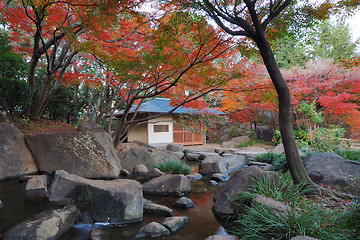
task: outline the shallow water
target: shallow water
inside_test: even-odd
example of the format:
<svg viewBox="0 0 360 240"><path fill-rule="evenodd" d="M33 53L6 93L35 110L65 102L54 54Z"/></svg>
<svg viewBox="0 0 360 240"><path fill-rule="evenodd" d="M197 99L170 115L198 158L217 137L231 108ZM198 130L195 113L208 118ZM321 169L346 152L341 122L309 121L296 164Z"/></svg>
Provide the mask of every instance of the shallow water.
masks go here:
<svg viewBox="0 0 360 240"><path fill-rule="evenodd" d="M211 210L213 203L213 196L217 186L212 186L208 185L208 178L192 184L192 188L190 194L186 196L191 198L195 205L195 207L188 209L180 209L171 206L178 198L150 196L146 196L146 198L156 203L165 205L169 207L173 210L175 216L188 216L188 222L180 229L167 237L159 238L173 240L177 239L186 240L200 240L215 234L223 235L227 234L223 227L217 222ZM30 217L37 213L54 208L42 197L32 198L26 197L24 193L24 185L17 180L0 182L0 200L2 200L4 207L0 209L0 235L8 229L26 218ZM122 239L126 240L135 239L135 235L141 227L153 221L162 222L165 217L157 217L148 215L144 215L143 221L129 226L113 226L102 224L75 224L70 231L60 238L62 240L87 240L91 230L97 228L102 230L105 237L100 239L110 239L108 240Z"/></svg>

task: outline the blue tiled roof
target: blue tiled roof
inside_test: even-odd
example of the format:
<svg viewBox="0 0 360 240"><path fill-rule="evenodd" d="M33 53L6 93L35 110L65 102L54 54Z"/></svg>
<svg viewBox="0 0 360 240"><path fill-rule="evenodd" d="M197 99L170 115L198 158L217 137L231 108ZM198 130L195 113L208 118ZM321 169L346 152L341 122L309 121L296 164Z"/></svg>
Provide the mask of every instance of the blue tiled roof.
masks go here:
<svg viewBox="0 0 360 240"><path fill-rule="evenodd" d="M174 107L170 105L170 99L166 98L156 98L152 100L141 104L141 105L138 110L138 113L166 113L172 110ZM172 113L179 114L194 113L198 113L202 110L191 108L179 107ZM222 115L226 115L226 113L211 109L208 108L204 109L204 110L214 114ZM122 111L118 111L120 112L115 112L114 115L120 115L124 112ZM130 113L135 111L136 107L132 107L130 111Z"/></svg>

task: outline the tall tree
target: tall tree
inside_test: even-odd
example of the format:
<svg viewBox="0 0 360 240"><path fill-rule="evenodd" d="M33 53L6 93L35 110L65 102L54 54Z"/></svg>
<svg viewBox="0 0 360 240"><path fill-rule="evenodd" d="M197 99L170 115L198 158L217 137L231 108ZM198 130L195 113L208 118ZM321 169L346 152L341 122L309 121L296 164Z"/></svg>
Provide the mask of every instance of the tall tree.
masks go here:
<svg viewBox="0 0 360 240"><path fill-rule="evenodd" d="M234 36L243 36L252 39L258 48L262 57L264 63L277 92L279 104L279 120L280 130L285 150L286 157L294 182L305 182L312 186L316 187L307 174L297 150L292 128L291 111L291 100L290 91L281 73L277 64L270 44L267 37L267 32L277 31L275 27L277 20L287 20L284 18L280 18L290 4L295 2L290 0L271 0L255 1L251 0L235 1L206 0L200 1L190 1L202 9L227 33Z"/></svg>

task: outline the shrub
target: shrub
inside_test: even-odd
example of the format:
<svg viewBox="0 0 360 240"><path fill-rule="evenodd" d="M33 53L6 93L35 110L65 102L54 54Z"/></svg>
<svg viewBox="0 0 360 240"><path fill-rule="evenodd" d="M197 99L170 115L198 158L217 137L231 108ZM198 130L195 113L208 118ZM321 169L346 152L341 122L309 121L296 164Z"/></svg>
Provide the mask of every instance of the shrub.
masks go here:
<svg viewBox="0 0 360 240"><path fill-rule="evenodd" d="M335 149L334 152L335 153L340 156L344 158L346 158L350 160L360 162L360 152L359 150L349 149Z"/></svg>
<svg viewBox="0 0 360 240"><path fill-rule="evenodd" d="M170 160L170 161L162 163L158 163L154 165L154 167L159 169L161 172L169 174L181 174L188 175L191 171L191 170L187 165L182 162L178 161Z"/></svg>
<svg viewBox="0 0 360 240"><path fill-rule="evenodd" d="M238 127L236 126L231 126L228 131L231 137L235 137L242 136L242 133L240 132Z"/></svg>
<svg viewBox="0 0 360 240"><path fill-rule="evenodd" d="M268 177L259 180L255 180L251 186L249 192L241 191L237 200L251 202L251 199L260 194L274 198L280 201L286 201L290 208L287 218L259 204L253 203L250 205L241 205L241 211L238 211L236 220L229 226L229 232L236 235L241 239L289 239L296 236L301 235L322 239L330 239L334 240L347 239L359 239L360 233L360 220L359 216L360 212L360 205L356 203L344 208L335 208L325 209L323 204L319 203L319 199L314 200L305 198L303 195L307 190L304 184L295 185L292 181L290 174L288 173L282 175L276 175L272 178Z"/></svg>
<svg viewBox="0 0 360 240"><path fill-rule="evenodd" d="M275 171L282 171L286 172L288 169L288 167L285 155L283 154L279 154L271 152L267 152L267 153L257 155L257 156L252 159L255 161L268 163L273 165Z"/></svg>

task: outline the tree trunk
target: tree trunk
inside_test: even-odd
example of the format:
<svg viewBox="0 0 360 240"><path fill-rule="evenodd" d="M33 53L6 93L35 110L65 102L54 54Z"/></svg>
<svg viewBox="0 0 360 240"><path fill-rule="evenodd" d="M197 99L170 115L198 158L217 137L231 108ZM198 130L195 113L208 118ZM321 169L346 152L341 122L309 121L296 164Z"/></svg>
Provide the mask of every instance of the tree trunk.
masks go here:
<svg viewBox="0 0 360 240"><path fill-rule="evenodd" d="M36 94L35 94L33 102L33 105L31 109L31 113L30 117L35 119L40 118L41 110L46 98L47 93L51 82L51 76L47 75L43 78L45 78L40 88Z"/></svg>
<svg viewBox="0 0 360 240"><path fill-rule="evenodd" d="M290 91L281 73L275 60L275 58L269 43L266 39L265 35L256 40L256 43L259 49L265 65L278 94L279 106L279 125L286 156L290 172L295 183L305 182L310 185L315 187L316 186L309 177L305 169L297 149L296 142L294 137L292 128L291 111L291 100Z"/></svg>

